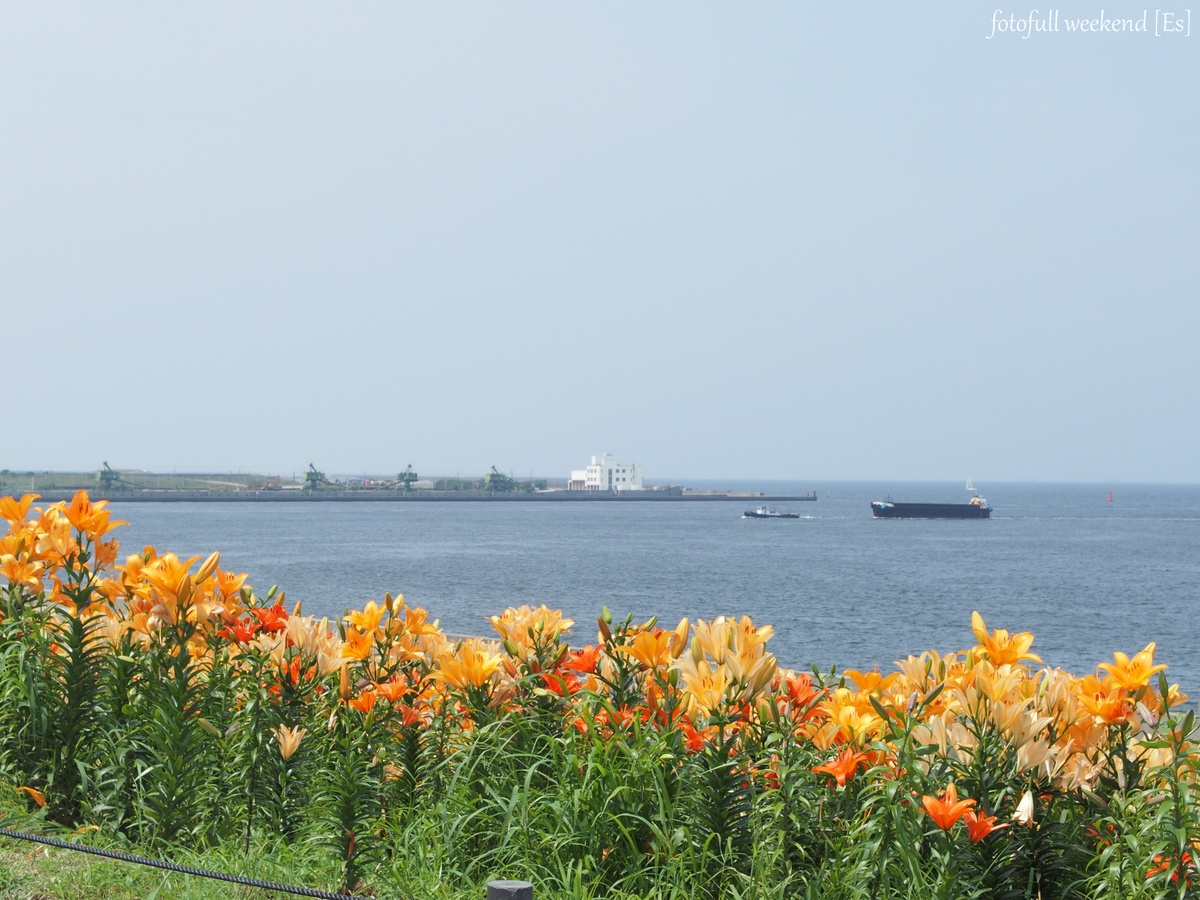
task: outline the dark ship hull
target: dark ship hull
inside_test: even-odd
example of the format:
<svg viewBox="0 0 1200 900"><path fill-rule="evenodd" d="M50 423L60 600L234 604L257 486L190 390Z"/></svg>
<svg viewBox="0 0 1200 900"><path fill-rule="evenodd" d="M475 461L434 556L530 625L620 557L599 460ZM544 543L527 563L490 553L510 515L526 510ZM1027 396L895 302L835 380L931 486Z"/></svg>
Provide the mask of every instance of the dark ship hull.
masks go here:
<svg viewBox="0 0 1200 900"><path fill-rule="evenodd" d="M986 502L959 504L895 502L889 501L871 501L872 514L876 518L916 518L985 519L990 518L991 508Z"/></svg>

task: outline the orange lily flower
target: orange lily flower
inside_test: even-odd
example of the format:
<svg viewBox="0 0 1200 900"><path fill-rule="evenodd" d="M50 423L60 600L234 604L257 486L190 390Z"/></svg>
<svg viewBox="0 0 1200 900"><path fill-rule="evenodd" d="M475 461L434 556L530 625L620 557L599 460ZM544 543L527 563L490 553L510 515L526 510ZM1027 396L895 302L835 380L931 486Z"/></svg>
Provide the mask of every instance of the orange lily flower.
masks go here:
<svg viewBox="0 0 1200 900"><path fill-rule="evenodd" d="M416 724L422 723L425 717L418 709L410 705L405 704L400 707L401 717L401 726L406 728Z"/></svg>
<svg viewBox="0 0 1200 900"><path fill-rule="evenodd" d="M1160 874L1170 872L1170 883L1175 884L1179 883L1180 871L1184 872L1185 885L1192 886L1197 867L1190 854L1185 850L1177 864L1170 856L1156 854L1153 859L1154 866L1148 870L1145 877L1149 880Z"/></svg>
<svg viewBox="0 0 1200 900"><path fill-rule="evenodd" d="M26 786L17 787L17 791L27 793L39 807L46 807L47 801L42 792L34 788Z"/></svg>
<svg viewBox="0 0 1200 900"><path fill-rule="evenodd" d="M544 672L540 674L543 684L547 689L561 697L567 697L579 692L583 687L583 683L579 677L568 671L563 672Z"/></svg>
<svg viewBox="0 0 1200 900"><path fill-rule="evenodd" d="M966 825L969 838L972 843L979 843L993 831L1008 827L1007 823L1000 825L996 825L996 816L987 816L985 811L981 809L977 810L972 809L965 813L963 819Z"/></svg>
<svg viewBox="0 0 1200 900"><path fill-rule="evenodd" d="M288 614L282 603L277 603L273 606L255 608L250 611L257 617L262 625L262 630L267 633L274 633L285 630L287 626Z"/></svg>
<svg viewBox="0 0 1200 900"><path fill-rule="evenodd" d="M438 621L428 622L428 611L419 607L404 606L402 594L398 599L400 605L396 609L395 617L399 618L401 608L404 612L403 619L403 628L409 635L418 636L437 633L438 629Z"/></svg>
<svg viewBox="0 0 1200 900"><path fill-rule="evenodd" d="M97 541L94 548L93 561L94 567L96 571L107 570L111 569L116 560L119 547L119 542L114 539L106 541Z"/></svg>
<svg viewBox="0 0 1200 900"><path fill-rule="evenodd" d="M39 499L40 495L30 493L25 495L18 501L12 497L0 497L0 518L7 520L14 526L18 526L24 524L33 501Z"/></svg>
<svg viewBox="0 0 1200 900"><path fill-rule="evenodd" d="M941 830L949 830L976 802L972 799L958 800L956 786L951 782L940 797L925 795L922 799L923 806L930 817Z"/></svg>
<svg viewBox="0 0 1200 900"><path fill-rule="evenodd" d="M73 536L70 523L58 513L58 509L53 507L42 515L36 527L37 539L35 553L40 558L51 560L60 565L65 565L67 558L79 553L79 545Z"/></svg>
<svg viewBox="0 0 1200 900"><path fill-rule="evenodd" d="M577 672L589 674L595 673L601 657L601 651L599 645L589 645L578 650L572 651L562 668Z"/></svg>
<svg viewBox="0 0 1200 900"><path fill-rule="evenodd" d="M686 749L692 753L697 753L704 749L707 736L705 732L695 728L691 722L685 718L680 721L680 729L684 736L684 744Z"/></svg>
<svg viewBox="0 0 1200 900"><path fill-rule="evenodd" d="M246 644L253 640L255 634L259 627L258 623L254 622L235 621L227 627L218 631L217 634L222 637L241 644Z"/></svg>
<svg viewBox="0 0 1200 900"><path fill-rule="evenodd" d="M408 691L409 685L404 681L393 680L387 682L379 683L375 683L375 689L379 694L393 704L402 699Z"/></svg>
<svg viewBox="0 0 1200 900"><path fill-rule="evenodd" d="M216 583L214 591L228 598L236 598L248 577L246 573L236 574L217 568L216 573Z"/></svg>
<svg viewBox="0 0 1200 900"><path fill-rule="evenodd" d="M90 502L86 490L79 490L63 512L71 525L93 540L102 537L114 528L128 523L120 520L110 522L110 514L107 509L107 501Z"/></svg>
<svg viewBox="0 0 1200 900"><path fill-rule="evenodd" d="M844 787L855 775L860 765L868 760L867 754L848 748L843 750L832 760L825 764L813 767L812 772L817 773L826 773L835 779L839 787Z"/></svg>

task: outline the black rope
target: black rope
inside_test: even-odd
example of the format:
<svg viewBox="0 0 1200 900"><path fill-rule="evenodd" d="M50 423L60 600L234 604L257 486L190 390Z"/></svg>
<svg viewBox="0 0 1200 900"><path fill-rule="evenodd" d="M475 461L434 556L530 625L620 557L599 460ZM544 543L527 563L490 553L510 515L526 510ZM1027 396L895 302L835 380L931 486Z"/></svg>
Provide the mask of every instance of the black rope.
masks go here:
<svg viewBox="0 0 1200 900"><path fill-rule="evenodd" d="M366 900L351 895L264 881L237 875L214 872L120 852L96 848L48 837L0 828L0 836L39 843L54 847L86 853L106 858L148 866L197 877L219 880L260 889L328 900Z"/></svg>

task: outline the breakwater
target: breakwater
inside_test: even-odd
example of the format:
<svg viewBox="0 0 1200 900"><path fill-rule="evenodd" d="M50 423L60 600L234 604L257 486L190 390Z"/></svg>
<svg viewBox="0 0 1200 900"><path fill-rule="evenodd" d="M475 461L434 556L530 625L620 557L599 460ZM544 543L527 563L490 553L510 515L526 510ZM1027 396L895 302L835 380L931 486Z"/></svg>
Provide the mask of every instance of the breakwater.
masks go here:
<svg viewBox="0 0 1200 900"><path fill-rule="evenodd" d="M112 502L294 502L300 503L319 502L666 502L692 502L737 501L749 503L816 501L815 492L803 495L771 495L753 492L689 491L656 490L611 492L566 490L527 492L451 491L326 490L310 491L282 490L156 490L114 491L92 490L88 492L92 500L106 500ZM44 491L40 497L47 502L70 501L75 491Z"/></svg>

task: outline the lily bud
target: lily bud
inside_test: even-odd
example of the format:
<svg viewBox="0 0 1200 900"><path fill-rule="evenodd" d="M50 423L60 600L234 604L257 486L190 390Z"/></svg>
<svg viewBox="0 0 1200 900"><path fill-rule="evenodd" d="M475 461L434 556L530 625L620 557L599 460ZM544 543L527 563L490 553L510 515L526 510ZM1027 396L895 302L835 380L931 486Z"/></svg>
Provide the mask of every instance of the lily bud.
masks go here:
<svg viewBox="0 0 1200 900"><path fill-rule="evenodd" d="M670 649L671 656L676 659L680 656L686 647L690 630L690 625L689 621L686 617L681 620L672 634Z"/></svg>
<svg viewBox="0 0 1200 900"><path fill-rule="evenodd" d="M1034 798L1032 792L1026 791L1023 795L1012 818L1019 824L1029 826L1034 825Z"/></svg>
<svg viewBox="0 0 1200 900"><path fill-rule="evenodd" d="M757 695L769 684L776 671L777 663L775 658L768 654L760 658L750 669L747 675L747 699Z"/></svg>
<svg viewBox="0 0 1200 900"><path fill-rule="evenodd" d="M214 551L204 562L194 577L194 583L198 584L201 583L211 576L218 566L220 558L220 552Z"/></svg>
<svg viewBox="0 0 1200 900"><path fill-rule="evenodd" d="M561 647L559 652L552 664L552 668L557 668L563 664L570 650L569 645L563 644Z"/></svg>

